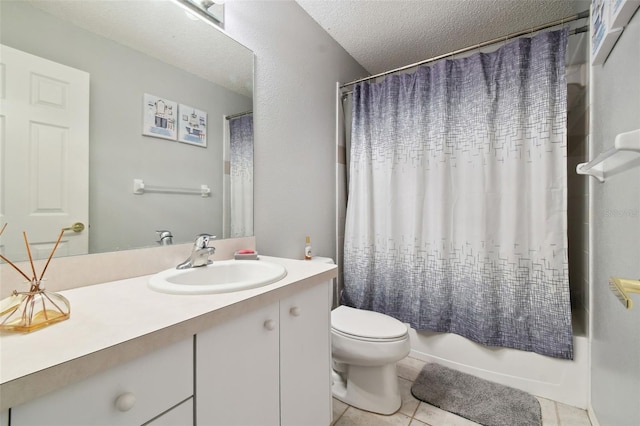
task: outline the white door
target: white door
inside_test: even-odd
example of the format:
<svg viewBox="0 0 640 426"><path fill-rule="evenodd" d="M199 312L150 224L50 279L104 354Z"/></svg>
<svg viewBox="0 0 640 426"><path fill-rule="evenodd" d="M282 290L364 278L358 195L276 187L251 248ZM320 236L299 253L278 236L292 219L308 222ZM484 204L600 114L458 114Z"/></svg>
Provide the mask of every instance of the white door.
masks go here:
<svg viewBox="0 0 640 426"><path fill-rule="evenodd" d="M47 258L61 230L75 223L82 223L86 228L80 232L66 231L56 252L56 256L88 253L88 179L89 124L89 74L0 44L0 163L2 170L0 174L0 225L8 224L0 240L0 251L11 260L26 260L27 256L23 235L26 230L34 259Z"/></svg>

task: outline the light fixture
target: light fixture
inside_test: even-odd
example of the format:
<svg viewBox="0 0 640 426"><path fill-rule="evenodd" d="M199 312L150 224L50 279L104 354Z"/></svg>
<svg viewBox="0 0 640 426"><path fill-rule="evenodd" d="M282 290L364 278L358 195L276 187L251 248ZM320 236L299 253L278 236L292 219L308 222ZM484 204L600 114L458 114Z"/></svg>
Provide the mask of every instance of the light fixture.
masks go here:
<svg viewBox="0 0 640 426"><path fill-rule="evenodd" d="M202 0L173 0L173 2L181 6L185 11L188 17L193 20L199 19L218 27L223 28L224 18L224 6L222 1Z"/></svg>

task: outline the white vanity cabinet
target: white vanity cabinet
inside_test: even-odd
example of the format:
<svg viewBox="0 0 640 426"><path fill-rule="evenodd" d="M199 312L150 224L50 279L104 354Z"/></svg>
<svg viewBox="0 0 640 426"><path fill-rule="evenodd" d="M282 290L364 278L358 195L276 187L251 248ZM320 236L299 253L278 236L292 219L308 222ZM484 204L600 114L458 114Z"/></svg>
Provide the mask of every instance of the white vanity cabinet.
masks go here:
<svg viewBox="0 0 640 426"><path fill-rule="evenodd" d="M149 422L144 424L143 426L186 426L194 424L193 420L194 416L193 414L194 406L193 402L194 398L192 397L158 417Z"/></svg>
<svg viewBox="0 0 640 426"><path fill-rule="evenodd" d="M196 340L196 410L197 424L210 426L253 425L290 425L294 426L317 425L327 426L331 421L330 357L330 289L328 281L267 306L253 310L197 335Z"/></svg>
<svg viewBox="0 0 640 426"><path fill-rule="evenodd" d="M160 426L164 416L178 415L182 417L177 424L189 425L193 423L193 410L180 408L175 414L168 410L182 407L183 403L193 397L193 337L185 340L105 371L89 378L11 409L11 426L36 425L109 425L109 426L142 424L164 414L156 420Z"/></svg>
<svg viewBox="0 0 640 426"><path fill-rule="evenodd" d="M331 423L332 404L331 387L330 302L330 283L326 283L289 297L280 301L280 396L281 416L280 425L285 426L327 425Z"/></svg>
<svg viewBox="0 0 640 426"><path fill-rule="evenodd" d="M279 382L278 371L279 333L278 304L275 303L244 314L196 335L196 424L209 426L256 425L279 425Z"/></svg>

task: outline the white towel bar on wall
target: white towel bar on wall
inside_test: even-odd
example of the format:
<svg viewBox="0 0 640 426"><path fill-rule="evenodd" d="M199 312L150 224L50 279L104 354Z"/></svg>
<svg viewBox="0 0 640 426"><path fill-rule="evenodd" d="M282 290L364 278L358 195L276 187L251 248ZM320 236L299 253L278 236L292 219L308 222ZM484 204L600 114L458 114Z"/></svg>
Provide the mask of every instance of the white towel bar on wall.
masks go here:
<svg viewBox="0 0 640 426"><path fill-rule="evenodd" d="M605 178L640 165L640 129L629 132L618 134L615 139L614 146L598 155L595 159L587 163L581 163L577 165L576 170L577 174L593 176L601 182L605 182Z"/></svg>
<svg viewBox="0 0 640 426"><path fill-rule="evenodd" d="M153 186L145 184L142 179L134 179L133 189L133 193L140 195L150 192L158 193L175 194L180 194L199 195L202 197L209 197L211 192L209 186L204 184L198 189L171 187Z"/></svg>

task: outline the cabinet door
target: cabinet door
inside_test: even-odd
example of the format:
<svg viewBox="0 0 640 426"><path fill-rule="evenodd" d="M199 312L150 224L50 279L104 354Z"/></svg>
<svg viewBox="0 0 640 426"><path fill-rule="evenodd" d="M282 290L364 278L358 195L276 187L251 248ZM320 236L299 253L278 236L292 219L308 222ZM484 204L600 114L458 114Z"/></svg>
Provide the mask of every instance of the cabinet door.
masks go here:
<svg viewBox="0 0 640 426"><path fill-rule="evenodd" d="M279 424L279 407L278 328L279 318L278 303L245 314L197 335L196 340L196 424L209 426L256 425L266 426Z"/></svg>
<svg viewBox="0 0 640 426"><path fill-rule="evenodd" d="M331 385L330 312L330 282L315 287L280 301L280 353L281 387L281 425L286 426L329 425L331 421Z"/></svg>
<svg viewBox="0 0 640 426"><path fill-rule="evenodd" d="M148 421L193 395L193 337L186 340L123 364L72 385L11 409L11 426L36 425L106 425L111 426L141 424Z"/></svg>
<svg viewBox="0 0 640 426"><path fill-rule="evenodd" d="M193 402L193 398L191 398L175 407L162 415L143 425L144 426L186 426L194 424Z"/></svg>

